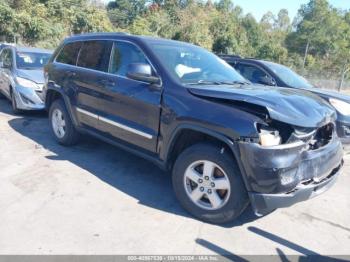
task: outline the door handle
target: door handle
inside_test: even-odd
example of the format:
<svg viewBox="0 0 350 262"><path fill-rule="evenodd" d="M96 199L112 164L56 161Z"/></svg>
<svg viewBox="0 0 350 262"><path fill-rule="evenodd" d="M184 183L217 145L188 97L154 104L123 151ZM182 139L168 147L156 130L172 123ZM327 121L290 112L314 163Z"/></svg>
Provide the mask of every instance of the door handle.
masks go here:
<svg viewBox="0 0 350 262"><path fill-rule="evenodd" d="M98 82L101 84L106 88L110 87L114 87L116 84L114 81L110 80L103 79Z"/></svg>
<svg viewBox="0 0 350 262"><path fill-rule="evenodd" d="M67 74L68 77L72 77L76 76L76 73L73 71L68 71Z"/></svg>

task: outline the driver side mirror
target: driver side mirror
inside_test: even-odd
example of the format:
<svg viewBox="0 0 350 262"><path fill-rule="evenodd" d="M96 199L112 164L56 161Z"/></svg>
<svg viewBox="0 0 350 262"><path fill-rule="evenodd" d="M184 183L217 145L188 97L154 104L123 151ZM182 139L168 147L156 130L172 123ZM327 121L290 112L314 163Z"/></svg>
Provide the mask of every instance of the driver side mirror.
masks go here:
<svg viewBox="0 0 350 262"><path fill-rule="evenodd" d="M269 76L264 76L259 79L259 83L264 85L271 86L276 86L276 82L275 79Z"/></svg>
<svg viewBox="0 0 350 262"><path fill-rule="evenodd" d="M156 77L152 75L152 70L150 65L149 64L137 63L133 63L128 65L128 68L126 76L131 79L144 82L151 84L155 84L160 83L160 78Z"/></svg>

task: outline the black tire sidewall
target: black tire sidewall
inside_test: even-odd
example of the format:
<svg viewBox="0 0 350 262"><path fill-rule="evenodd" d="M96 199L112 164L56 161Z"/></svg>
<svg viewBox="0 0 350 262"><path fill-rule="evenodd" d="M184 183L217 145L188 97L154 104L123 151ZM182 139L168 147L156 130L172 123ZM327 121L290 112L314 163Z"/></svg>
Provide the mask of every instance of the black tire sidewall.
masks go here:
<svg viewBox="0 0 350 262"><path fill-rule="evenodd" d="M14 113L15 114L19 114L21 112L18 108L17 106L17 102L14 93L13 95L13 90L11 93L11 106Z"/></svg>
<svg viewBox="0 0 350 262"><path fill-rule="evenodd" d="M177 159L174 166L172 178L174 190L177 197L184 208L197 218L210 223L226 223L231 221L238 217L246 208L249 204L249 200L245 186L241 176L240 171L233 157L222 147L209 144L197 144L185 150ZM198 160L208 160L215 163L224 170L227 175L230 182L231 190L230 196L228 201L222 208L215 210L209 210L203 209L194 204L187 195L184 185L184 174L187 167Z"/></svg>

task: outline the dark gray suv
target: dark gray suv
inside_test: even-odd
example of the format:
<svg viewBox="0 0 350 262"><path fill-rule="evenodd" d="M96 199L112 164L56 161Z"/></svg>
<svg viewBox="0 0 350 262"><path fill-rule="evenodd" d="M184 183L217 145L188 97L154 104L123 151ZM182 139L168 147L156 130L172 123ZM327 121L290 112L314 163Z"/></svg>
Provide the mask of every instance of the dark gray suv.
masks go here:
<svg viewBox="0 0 350 262"><path fill-rule="evenodd" d="M321 194L334 184L342 166L343 150L335 129L335 110L322 99L306 91L266 87L249 83L225 62L205 49L186 43L156 38L115 33L111 34L102 33L68 37L55 52L45 69L45 102L49 115L53 136L62 145L69 146L77 142L80 133L89 134L130 151L152 161L165 170L171 170L174 191L182 206L196 217L209 222L223 223L238 217L250 203L257 215L266 214L277 208L285 207Z"/></svg>

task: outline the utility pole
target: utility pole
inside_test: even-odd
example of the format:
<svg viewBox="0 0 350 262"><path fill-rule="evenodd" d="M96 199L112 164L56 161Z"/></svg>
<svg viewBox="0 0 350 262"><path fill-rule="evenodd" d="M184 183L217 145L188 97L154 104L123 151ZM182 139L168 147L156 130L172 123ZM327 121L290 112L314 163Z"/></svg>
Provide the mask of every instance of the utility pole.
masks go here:
<svg viewBox="0 0 350 262"><path fill-rule="evenodd" d="M344 81L345 81L346 74L350 71L350 66L346 67L346 65L342 74L341 79L338 90L339 91L342 89Z"/></svg>

